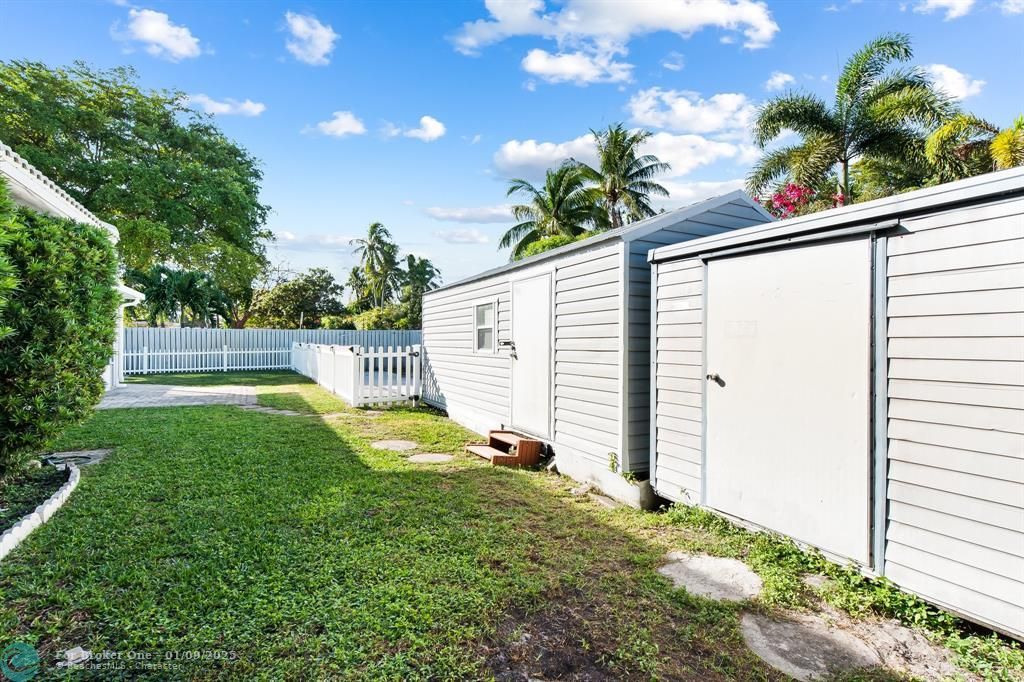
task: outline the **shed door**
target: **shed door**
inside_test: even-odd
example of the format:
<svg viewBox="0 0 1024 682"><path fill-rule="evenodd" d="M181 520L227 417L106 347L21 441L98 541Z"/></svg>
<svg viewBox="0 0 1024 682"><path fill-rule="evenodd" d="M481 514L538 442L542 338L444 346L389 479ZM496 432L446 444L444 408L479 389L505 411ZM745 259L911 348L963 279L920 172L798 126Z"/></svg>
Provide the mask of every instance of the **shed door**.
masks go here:
<svg viewBox="0 0 1024 682"><path fill-rule="evenodd" d="M514 344L512 355L512 401L511 420L513 427L539 437L549 437L550 410L551 350L551 276L547 274L540 276L512 282L512 340Z"/></svg>
<svg viewBox="0 0 1024 682"><path fill-rule="evenodd" d="M870 542L870 454L871 252L868 238L759 253L708 262L706 359L707 451L707 505L844 557L868 563Z"/></svg>

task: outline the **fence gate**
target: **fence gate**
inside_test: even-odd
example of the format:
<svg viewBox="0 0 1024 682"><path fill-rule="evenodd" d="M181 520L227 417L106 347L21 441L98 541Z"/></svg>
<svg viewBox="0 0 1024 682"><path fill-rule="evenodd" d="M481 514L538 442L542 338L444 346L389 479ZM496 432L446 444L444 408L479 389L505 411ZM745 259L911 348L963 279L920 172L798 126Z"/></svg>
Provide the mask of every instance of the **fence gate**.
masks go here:
<svg viewBox="0 0 1024 682"><path fill-rule="evenodd" d="M362 348L357 346L294 343L291 350L291 369L312 379L319 385L339 396L354 407L377 405L402 404L417 405L420 397L422 363L420 346Z"/></svg>

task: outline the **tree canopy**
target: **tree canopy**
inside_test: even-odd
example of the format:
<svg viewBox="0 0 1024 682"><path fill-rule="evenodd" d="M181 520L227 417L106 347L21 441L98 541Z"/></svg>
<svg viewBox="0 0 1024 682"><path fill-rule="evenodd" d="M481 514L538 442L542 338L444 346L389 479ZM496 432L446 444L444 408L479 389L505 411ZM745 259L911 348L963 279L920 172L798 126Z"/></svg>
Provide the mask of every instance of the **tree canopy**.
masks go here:
<svg viewBox="0 0 1024 682"><path fill-rule="evenodd" d="M145 90L139 87L135 71L125 66L103 71L79 62L61 69L30 61L0 62L0 138L100 218L115 225L120 232L119 250L128 268L144 269L159 262L215 274L219 284L239 284L238 274L255 272L266 264L263 241L273 236L265 227L269 208L258 200L262 173L258 160L225 136L208 116L190 108L185 94L179 91Z"/></svg>

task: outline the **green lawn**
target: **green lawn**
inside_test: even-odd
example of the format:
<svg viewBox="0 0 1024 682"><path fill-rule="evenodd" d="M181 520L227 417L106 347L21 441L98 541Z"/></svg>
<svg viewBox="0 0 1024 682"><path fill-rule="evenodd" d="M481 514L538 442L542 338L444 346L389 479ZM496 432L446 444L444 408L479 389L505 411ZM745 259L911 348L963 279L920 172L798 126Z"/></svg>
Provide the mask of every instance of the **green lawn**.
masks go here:
<svg viewBox="0 0 1024 682"><path fill-rule="evenodd" d="M575 484L552 474L495 468L461 453L447 465L413 465L401 454L372 449L368 443L385 437L416 440L424 452L457 452L474 436L431 410L390 410L379 416L353 409L292 373L145 377L146 381L259 385L260 403L309 413L299 417L262 414L227 406L103 411L63 437L59 449L116 447L103 463L84 469L81 483L66 507L0 564L0 645L16 639L36 645L45 667L70 647L146 654L163 663L170 654L175 668L127 668L130 677L277 679L479 679L509 671L530 672L551 680L578 670L594 679L782 680L746 649L737 630L739 609L811 608L818 598L798 581L802 571L821 568L818 560L765 535L753 536L698 512L646 513L630 509L607 510L568 491ZM688 596L654 573L667 550L695 550L745 558L766 579L766 592L759 602L735 606ZM880 608L927 620L936 616L915 602L885 606L891 594L831 567L838 586L828 598L852 611ZM1021 651L992 638L967 637L964 659L1012 679ZM43 674L60 678L59 670L47 666ZM902 679L881 673L869 679Z"/></svg>

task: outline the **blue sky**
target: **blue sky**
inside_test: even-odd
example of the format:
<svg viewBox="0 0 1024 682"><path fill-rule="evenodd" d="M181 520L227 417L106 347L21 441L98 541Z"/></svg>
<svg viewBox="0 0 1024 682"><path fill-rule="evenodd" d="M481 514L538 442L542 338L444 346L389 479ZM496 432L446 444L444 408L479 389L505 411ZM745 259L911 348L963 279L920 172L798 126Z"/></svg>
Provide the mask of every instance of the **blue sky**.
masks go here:
<svg viewBox="0 0 1024 682"><path fill-rule="evenodd" d="M674 194L663 206L676 206L738 187L757 153L744 131L755 106L771 95L794 87L830 96L839 67L852 51L883 31L903 31L913 35L916 64L926 68L967 109L1004 126L1024 110L1024 0L908 0L904 2L755 2L748 0L593 2L316 2L58 2L6 0L0 7L0 59L35 59L57 66L81 59L99 67L134 65L144 86L185 91L196 106L213 112L221 128L264 162L263 200L274 208L269 224L279 238L270 255L296 269L322 265L342 276L353 263L348 241L377 219L387 225L405 251L432 258L449 282L507 260L496 244L508 224L506 179L517 176L537 179L564 155L587 156L587 130L620 121L652 130L650 149L674 166L663 182Z"/></svg>

